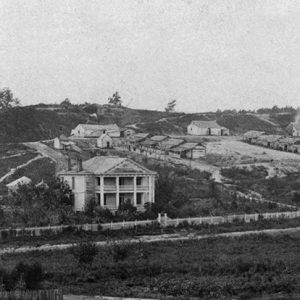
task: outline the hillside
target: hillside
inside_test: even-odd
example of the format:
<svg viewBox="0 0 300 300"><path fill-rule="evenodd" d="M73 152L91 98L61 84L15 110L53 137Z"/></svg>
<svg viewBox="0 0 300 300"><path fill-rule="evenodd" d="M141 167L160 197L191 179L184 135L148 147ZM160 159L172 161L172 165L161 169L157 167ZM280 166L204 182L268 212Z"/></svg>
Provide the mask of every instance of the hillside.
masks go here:
<svg viewBox="0 0 300 300"><path fill-rule="evenodd" d="M35 106L17 107L8 110L0 111L0 143L13 142L35 141L53 138L62 134L69 135L71 130L79 123L98 123L103 124L112 123L116 123L121 127L126 125L130 125L143 132L150 132L154 134L179 135L185 134L187 125L193 120L217 120L219 124L230 129L233 134L240 134L249 130L260 130L269 133L285 133L285 129L292 119L292 114L273 114L269 116L264 114L234 113L194 113L190 114L184 113L167 113L162 111L138 110L129 108L102 106L94 104L74 105L70 107L50 106L40 104Z"/></svg>

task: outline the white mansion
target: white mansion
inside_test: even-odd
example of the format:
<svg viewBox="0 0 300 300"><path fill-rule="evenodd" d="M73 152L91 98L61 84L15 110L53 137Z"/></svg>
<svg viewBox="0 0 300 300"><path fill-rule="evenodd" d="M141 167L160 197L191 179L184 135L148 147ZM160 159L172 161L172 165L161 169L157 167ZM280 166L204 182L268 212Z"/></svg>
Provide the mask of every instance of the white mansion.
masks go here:
<svg viewBox="0 0 300 300"><path fill-rule="evenodd" d="M74 197L74 211L81 211L85 210L87 203L94 199L99 206L113 210L118 209L119 205L125 201L129 201L140 210L142 210L146 202L154 202L155 186L155 181L156 173L147 169L135 162L127 158L107 156L96 156L82 163L80 159L74 169L69 166L68 170L59 172L58 175L61 179L67 182L72 190Z"/></svg>

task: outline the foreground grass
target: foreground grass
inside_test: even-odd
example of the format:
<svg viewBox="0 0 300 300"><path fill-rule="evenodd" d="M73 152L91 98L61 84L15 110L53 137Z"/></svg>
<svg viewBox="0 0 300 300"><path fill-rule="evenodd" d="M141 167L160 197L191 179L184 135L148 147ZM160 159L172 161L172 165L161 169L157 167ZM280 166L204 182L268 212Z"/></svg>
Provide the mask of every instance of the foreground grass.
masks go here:
<svg viewBox="0 0 300 300"><path fill-rule="evenodd" d="M160 242L152 244L142 244L130 245L121 259L115 260L108 248L101 248L91 265L79 265L70 250L3 255L1 260L2 265L9 269L13 268L17 262L22 261L29 263L40 262L45 270L44 287L62 287L65 293L94 295L96 294L143 297L160 297L171 295L177 298L190 296L215 299L237 297L245 299L257 296L282 294L287 298L293 294L299 292L300 268L299 254L300 250L300 237L258 235L236 238L217 238L178 242Z"/></svg>

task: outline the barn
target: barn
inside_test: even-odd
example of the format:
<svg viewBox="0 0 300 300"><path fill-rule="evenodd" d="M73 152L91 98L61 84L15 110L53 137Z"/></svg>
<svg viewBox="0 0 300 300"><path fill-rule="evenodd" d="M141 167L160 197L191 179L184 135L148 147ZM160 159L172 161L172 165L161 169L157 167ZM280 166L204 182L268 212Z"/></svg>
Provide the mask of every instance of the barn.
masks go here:
<svg viewBox="0 0 300 300"><path fill-rule="evenodd" d="M214 120L215 121L193 121L188 125L187 129L187 133L191 135L208 136L228 136L229 134L229 129L226 128L221 126Z"/></svg>

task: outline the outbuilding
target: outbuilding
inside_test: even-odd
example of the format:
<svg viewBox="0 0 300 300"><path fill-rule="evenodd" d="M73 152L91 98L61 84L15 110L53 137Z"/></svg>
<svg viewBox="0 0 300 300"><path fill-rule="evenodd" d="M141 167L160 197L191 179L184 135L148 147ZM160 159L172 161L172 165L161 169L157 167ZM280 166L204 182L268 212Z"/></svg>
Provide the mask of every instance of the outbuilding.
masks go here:
<svg viewBox="0 0 300 300"><path fill-rule="evenodd" d="M204 145L197 143L185 143L170 149L169 154L170 156L178 158L197 159L198 159L205 156L206 151L206 147Z"/></svg>
<svg viewBox="0 0 300 300"><path fill-rule="evenodd" d="M225 136L229 135L229 129L226 128L221 126L217 123L218 122L214 120L212 121L193 121L188 125L187 129L187 133L191 135L210 136Z"/></svg>
<svg viewBox="0 0 300 300"><path fill-rule="evenodd" d="M113 139L107 134L102 134L97 140L97 147L100 148L112 148L113 146Z"/></svg>
<svg viewBox="0 0 300 300"><path fill-rule="evenodd" d="M19 187L23 185L27 185L31 183L32 182L31 179L25 176L23 176L7 184L6 186L8 190L8 194L11 195L12 193L17 191Z"/></svg>

